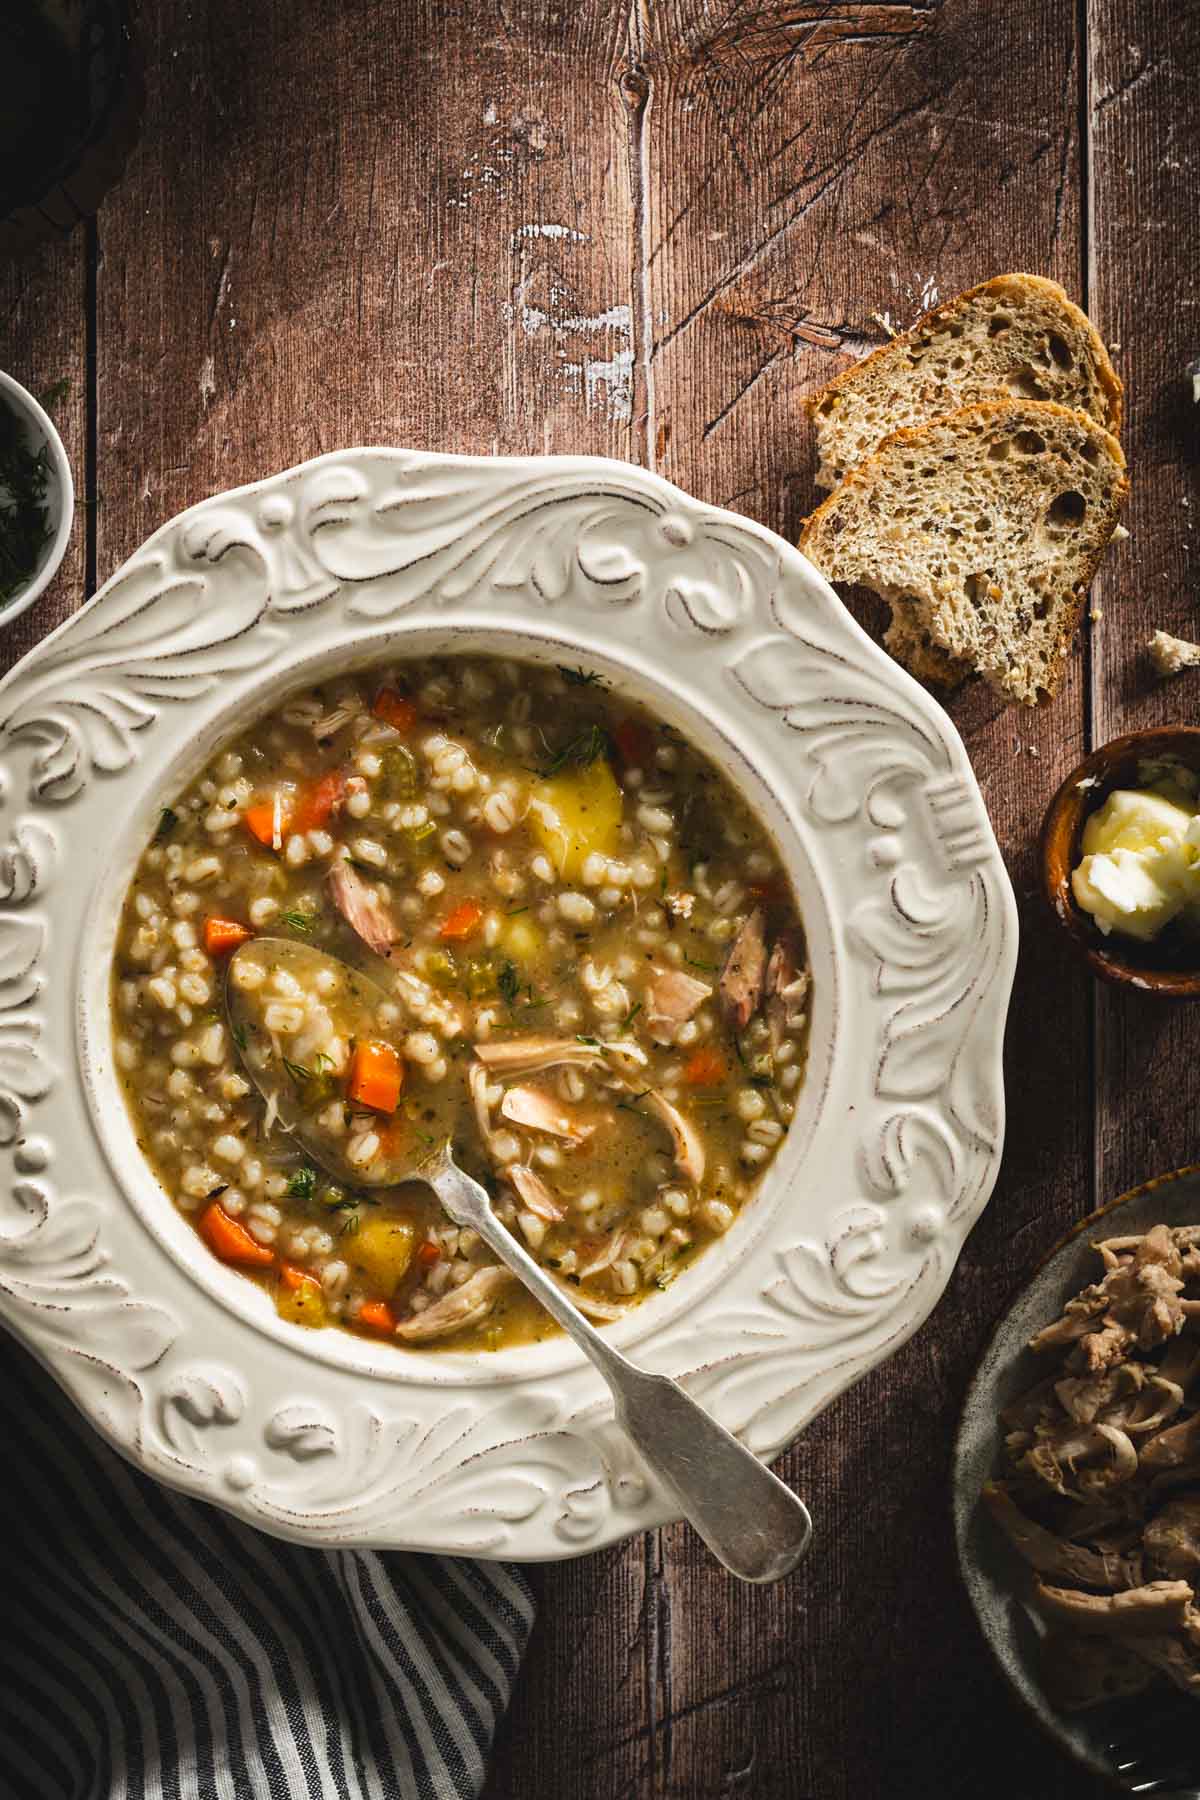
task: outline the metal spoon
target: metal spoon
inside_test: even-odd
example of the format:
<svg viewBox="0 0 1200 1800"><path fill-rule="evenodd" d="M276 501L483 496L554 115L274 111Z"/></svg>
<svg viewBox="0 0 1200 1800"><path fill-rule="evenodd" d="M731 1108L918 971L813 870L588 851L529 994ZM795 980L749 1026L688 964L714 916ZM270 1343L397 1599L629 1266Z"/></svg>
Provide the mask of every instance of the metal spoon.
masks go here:
<svg viewBox="0 0 1200 1800"><path fill-rule="evenodd" d="M486 1189L455 1165L448 1142L418 1165L385 1160L367 1176L348 1165L336 1144L315 1131L293 1082L281 1079L273 1058L261 1056L262 1016L238 982L239 959L249 956L294 973L306 993L321 970L336 974L340 1005L376 1021L372 1035L387 1038L388 1029L377 1022L394 1004L379 986L339 959L291 940L258 938L231 957L225 997L232 1033L248 1076L262 1092L275 1092L281 1123L300 1140L311 1160L339 1180L358 1186L392 1186L408 1180L429 1185L454 1223L474 1229L570 1336L603 1376L613 1396L617 1421L717 1559L737 1577L760 1584L776 1580L793 1570L809 1546L813 1526L806 1505L736 1438L716 1422L673 1378L639 1369L606 1340L494 1215Z"/></svg>

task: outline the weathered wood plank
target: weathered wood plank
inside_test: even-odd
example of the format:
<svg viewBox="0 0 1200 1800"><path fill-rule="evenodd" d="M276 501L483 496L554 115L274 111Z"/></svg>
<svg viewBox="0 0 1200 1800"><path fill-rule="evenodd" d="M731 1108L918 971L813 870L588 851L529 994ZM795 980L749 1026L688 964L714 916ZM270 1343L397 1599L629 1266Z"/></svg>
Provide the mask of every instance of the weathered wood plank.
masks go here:
<svg viewBox="0 0 1200 1800"><path fill-rule="evenodd" d="M0 674L81 603L85 595L89 517L87 502L87 290L88 238L82 227L69 238L35 248L18 259L0 263L0 365L37 396L65 381L68 392L52 409L70 461L76 489L76 516L72 538L58 574L34 607L9 625L0 624Z"/></svg>
<svg viewBox="0 0 1200 1800"><path fill-rule="evenodd" d="M1078 175L1079 46L1062 11L954 0L942 7L758 6L717 11L683 4L659 13L649 68L651 282L656 333L653 390L663 473L792 535L812 499L812 446L797 401L880 335L881 320L903 325L935 297L1014 266L1051 274L1079 293L1082 262ZM1034 716L1003 707L979 687L953 701L1022 900L1024 947L1006 1062L1012 1131L1001 1184L934 1321L906 1351L835 1405L785 1460L784 1470L811 1498L819 1528L814 1562L781 1591L735 1594L685 1537L667 1536L663 1579L674 1654L658 1690L643 1791L659 1795L877 1795L918 1790L935 1768L940 1792L973 1792L979 1769L961 1722L976 1707L1006 1715L1006 1703L972 1636L955 1588L946 1524L945 1480L956 1404L989 1317L1067 1221L1090 1204L1089 998L1059 954L1032 901L1034 837L1053 772L1082 754L1086 713L1082 659L1056 705ZM1016 1723L1011 1735L1010 1791L1031 1737ZM917 1656L891 1650L898 1622Z"/></svg>
<svg viewBox="0 0 1200 1800"><path fill-rule="evenodd" d="M561 10L556 22L533 0L480 12L468 5L323 4L193 7L176 1L146 12L152 90L141 145L104 215L99 307L101 463L108 487L120 486L101 518L100 561L105 574L167 516L207 494L348 443L390 443L461 452L579 450L629 457L634 441L632 209L626 159L627 109L611 74L623 29L602 4Z"/></svg>
<svg viewBox="0 0 1200 1800"><path fill-rule="evenodd" d="M1195 74L1200 55L1200 9L1150 0L1131 11L1113 0L1091 0L1090 19L1093 53L1089 99L1093 236L1091 278L1095 315L1107 335L1121 346L1116 358L1127 387L1125 444L1133 486L1126 518L1132 537L1109 561L1095 594L1102 616L1093 626L1093 713L1095 741L1165 722L1195 723L1200 713L1200 688L1193 675L1158 684L1147 665L1143 642L1155 626L1192 639L1200 635L1197 565L1200 500L1195 455L1200 419L1184 369L1200 352L1200 306L1194 277L1200 255L1200 103ZM1194 1121L1200 1104L1200 1078L1194 1046L1197 1021L1190 1009L1149 1004L1142 996L1104 988L1097 999L1099 1195L1110 1199L1140 1181L1197 1157Z"/></svg>

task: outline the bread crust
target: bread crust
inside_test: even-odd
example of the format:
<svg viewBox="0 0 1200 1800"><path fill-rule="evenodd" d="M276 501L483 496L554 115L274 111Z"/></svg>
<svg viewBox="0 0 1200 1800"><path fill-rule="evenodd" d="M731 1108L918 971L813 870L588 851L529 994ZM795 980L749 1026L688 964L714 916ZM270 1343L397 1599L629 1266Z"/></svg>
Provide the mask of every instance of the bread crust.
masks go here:
<svg viewBox="0 0 1200 1800"><path fill-rule="evenodd" d="M894 366L899 352L922 341L929 332L944 327L981 297L1027 304L1050 305L1064 314L1067 321L1088 344L1106 403L1106 416L1095 421L1115 436L1119 434L1123 413L1123 385L1112 364L1108 351L1091 321L1058 284L1046 278L1015 271L980 283L927 311L910 328L839 373L801 402L820 434L819 406L832 395L869 388L873 372ZM994 398L1008 400L1015 396L997 391ZM982 398L967 404L986 404ZM948 406L947 411L962 409ZM1062 404L1053 400L1044 404Z"/></svg>
<svg viewBox="0 0 1200 1800"><path fill-rule="evenodd" d="M1125 458L1119 441L1090 415L1051 401L984 401L947 413L920 426L902 427L884 438L870 457L848 472L836 489L810 514L802 529L798 548L821 568L821 556L816 544L848 497L872 487L881 463L895 448L909 443L919 449L931 433L1032 417L1049 427L1053 419L1070 421L1073 427L1098 436L1119 474L1111 489L1105 529L1099 535L1096 549L1084 552L1084 575L1073 588L1073 605L1063 607L1056 637L1049 652L1048 680L1037 698L1042 704L1059 691L1089 588L1116 525L1129 488ZM923 602L913 602L920 605L919 625L933 645L956 665L965 661L938 631ZM918 656L909 654L914 620L895 632L894 647L901 651L900 659L920 679L931 679ZM975 666L992 687L1009 698L1020 698L993 671ZM902 597L884 583L870 583L895 610Z"/></svg>

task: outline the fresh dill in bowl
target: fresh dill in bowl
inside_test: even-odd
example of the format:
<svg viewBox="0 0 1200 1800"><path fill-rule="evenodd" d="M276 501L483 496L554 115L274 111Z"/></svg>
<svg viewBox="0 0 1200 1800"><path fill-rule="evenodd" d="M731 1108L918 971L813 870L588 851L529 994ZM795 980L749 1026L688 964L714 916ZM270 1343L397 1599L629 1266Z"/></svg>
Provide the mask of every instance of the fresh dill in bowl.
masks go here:
<svg viewBox="0 0 1200 1800"><path fill-rule="evenodd" d="M27 422L5 398L0 395L0 608L23 591L36 573L43 550L54 534L46 497L51 472L50 447L44 442L35 448L29 441Z"/></svg>

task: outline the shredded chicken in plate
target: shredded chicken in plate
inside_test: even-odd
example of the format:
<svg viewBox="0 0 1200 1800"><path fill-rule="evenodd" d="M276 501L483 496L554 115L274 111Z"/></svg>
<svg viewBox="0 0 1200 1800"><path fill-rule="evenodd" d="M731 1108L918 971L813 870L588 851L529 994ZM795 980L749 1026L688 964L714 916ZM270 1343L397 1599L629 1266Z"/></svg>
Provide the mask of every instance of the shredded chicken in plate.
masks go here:
<svg viewBox="0 0 1200 1800"><path fill-rule="evenodd" d="M1044 1378L1000 1414L1005 1431L1005 1476L984 1486L984 1506L1028 1569L1026 1595L1049 1627L1043 1643L1046 1690L1066 1709L1075 1710L1138 1691L1162 1674L1184 1691L1200 1696L1200 1225L1171 1228L1160 1223L1144 1234L1109 1238L1094 1245L1103 1271L1030 1341L1046 1361Z"/></svg>

